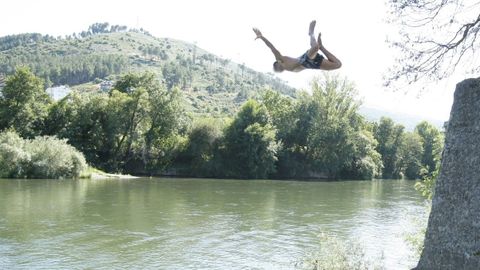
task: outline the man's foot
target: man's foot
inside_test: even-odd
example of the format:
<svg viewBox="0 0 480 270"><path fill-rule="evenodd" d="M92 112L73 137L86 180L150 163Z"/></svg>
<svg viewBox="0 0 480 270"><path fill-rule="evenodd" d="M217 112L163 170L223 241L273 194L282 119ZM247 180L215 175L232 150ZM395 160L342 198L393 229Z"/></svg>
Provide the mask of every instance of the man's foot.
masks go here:
<svg viewBox="0 0 480 270"><path fill-rule="evenodd" d="M314 20L310 23L309 30L309 36L313 35L314 34L314 30L316 23L316 21Z"/></svg>

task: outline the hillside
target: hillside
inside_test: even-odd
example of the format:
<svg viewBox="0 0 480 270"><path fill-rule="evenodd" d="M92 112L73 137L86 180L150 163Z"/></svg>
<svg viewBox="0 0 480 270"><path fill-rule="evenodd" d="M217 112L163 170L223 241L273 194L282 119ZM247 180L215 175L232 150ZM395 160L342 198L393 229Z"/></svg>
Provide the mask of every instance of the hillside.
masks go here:
<svg viewBox="0 0 480 270"><path fill-rule="evenodd" d="M441 131L444 127L445 122L440 120L434 119L429 119L423 118L419 116L409 115L398 113L390 112L383 110L372 108L362 106L359 111L359 113L365 116L367 120L377 122L382 118L380 117L386 117L390 118L397 123L401 124L405 127L407 131L412 131L415 129L416 125L423 121L428 121L433 125Z"/></svg>
<svg viewBox="0 0 480 270"><path fill-rule="evenodd" d="M290 96L295 96L295 89L270 74L259 73L247 67L219 57L200 48L194 44L167 38L157 38L142 30L128 30L124 27L117 27L113 30L98 29L99 24L94 24L85 32L61 38L38 34L24 34L0 37L0 77L12 74L16 66L25 65L30 67L35 74L45 80L46 86L67 85L79 89L99 89L103 80L115 80L119 75L129 72L151 71L158 75L167 88L178 87L183 91L189 109L195 113L222 114L232 114L247 98L257 95L261 89L270 88Z"/></svg>
<svg viewBox="0 0 480 270"><path fill-rule="evenodd" d="M0 37L0 88L2 87L5 76L13 73L16 66L28 65L36 75L42 77L46 83L46 87L64 85L80 91L99 91L105 87L111 87L111 82L123 73L147 71L153 72L170 88L176 86L182 89L188 111L203 115L233 115L242 103L250 97L255 97L262 89L270 88L292 97L296 97L296 90L271 74L257 72L245 66L217 56L198 47L194 44L174 39L154 37L144 30L128 30L123 26L111 26L110 30L106 29L105 24L93 24L88 31L64 37L55 37L33 33ZM359 112L371 121L378 121L381 116L387 116L404 125L408 130L412 130L422 119L370 108L363 107ZM443 128L443 122L428 119L439 128ZM63 97L66 93L64 86L58 88L61 93L55 94Z"/></svg>

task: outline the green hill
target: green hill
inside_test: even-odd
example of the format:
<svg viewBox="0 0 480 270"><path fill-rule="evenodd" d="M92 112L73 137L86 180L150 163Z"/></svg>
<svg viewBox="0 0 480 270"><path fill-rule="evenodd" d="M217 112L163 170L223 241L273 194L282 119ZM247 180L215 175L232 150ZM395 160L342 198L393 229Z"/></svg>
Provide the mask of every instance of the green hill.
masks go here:
<svg viewBox="0 0 480 270"><path fill-rule="evenodd" d="M66 85L79 89L100 89L100 82L107 80L115 80L119 75L129 72L151 71L155 73L167 88L178 87L183 91L189 109L195 113L222 114L232 114L247 98L256 96L261 89L270 88L293 97L296 90L271 74L259 73L245 66L217 56L198 47L194 44L167 38L157 38L142 30L126 30L126 27L112 26L108 30L108 24L93 24L88 31L60 38L35 33L6 36L0 38L0 76L12 74L17 66L29 66L34 73L45 80L46 86Z"/></svg>

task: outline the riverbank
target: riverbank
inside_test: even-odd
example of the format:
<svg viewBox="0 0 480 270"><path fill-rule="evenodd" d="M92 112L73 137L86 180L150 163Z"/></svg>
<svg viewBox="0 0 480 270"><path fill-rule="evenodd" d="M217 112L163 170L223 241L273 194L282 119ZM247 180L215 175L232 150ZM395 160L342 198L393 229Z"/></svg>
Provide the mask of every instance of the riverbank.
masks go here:
<svg viewBox="0 0 480 270"><path fill-rule="evenodd" d="M91 179L95 180L106 179L130 179L141 178L139 177L130 175L118 174L107 173L92 167L89 167L88 169L83 172L80 176L80 178L85 179Z"/></svg>
<svg viewBox="0 0 480 270"><path fill-rule="evenodd" d="M93 173L90 175L90 179L98 180L99 179L130 179L141 178L136 176L118 174L100 173Z"/></svg>

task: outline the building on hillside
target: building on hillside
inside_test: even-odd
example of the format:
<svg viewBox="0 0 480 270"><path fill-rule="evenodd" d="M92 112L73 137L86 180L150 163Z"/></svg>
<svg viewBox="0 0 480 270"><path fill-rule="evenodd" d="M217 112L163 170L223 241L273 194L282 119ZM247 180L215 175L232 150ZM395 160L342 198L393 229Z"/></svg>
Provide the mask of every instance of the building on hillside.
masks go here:
<svg viewBox="0 0 480 270"><path fill-rule="evenodd" d="M109 80L106 80L100 83L100 87L101 91L106 92L108 92L113 88L114 82Z"/></svg>
<svg viewBox="0 0 480 270"><path fill-rule="evenodd" d="M63 86L58 86L47 88L46 91L49 96L56 101L57 101L64 98L66 96L71 92L71 89L66 85L61 85Z"/></svg>

